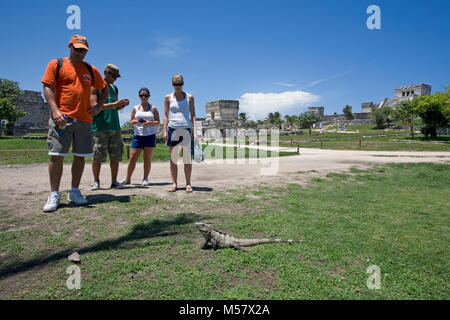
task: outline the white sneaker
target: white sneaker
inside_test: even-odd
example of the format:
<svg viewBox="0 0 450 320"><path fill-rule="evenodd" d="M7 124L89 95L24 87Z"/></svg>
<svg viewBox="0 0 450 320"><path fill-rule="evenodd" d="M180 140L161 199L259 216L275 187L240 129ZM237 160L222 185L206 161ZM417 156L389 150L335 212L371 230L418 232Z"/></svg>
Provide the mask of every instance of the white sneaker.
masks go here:
<svg viewBox="0 0 450 320"><path fill-rule="evenodd" d="M147 179L143 179L142 184L142 186L148 186L149 184L148 180Z"/></svg>
<svg viewBox="0 0 450 320"><path fill-rule="evenodd" d="M74 202L76 204L81 205L86 204L88 203L87 199L82 196L80 191L77 188L75 191L71 190L69 191L67 200L70 202Z"/></svg>
<svg viewBox="0 0 450 320"><path fill-rule="evenodd" d="M121 185L128 185L132 182L131 181L126 179L125 177L124 179L123 179L118 183Z"/></svg>
<svg viewBox="0 0 450 320"><path fill-rule="evenodd" d="M91 188L91 190L99 190L100 188L99 182L97 181L95 181Z"/></svg>
<svg viewBox="0 0 450 320"><path fill-rule="evenodd" d="M61 197L59 193L57 194L51 193L48 197L48 198L47 202L43 209L44 212L49 212L56 211L60 203L60 201Z"/></svg>

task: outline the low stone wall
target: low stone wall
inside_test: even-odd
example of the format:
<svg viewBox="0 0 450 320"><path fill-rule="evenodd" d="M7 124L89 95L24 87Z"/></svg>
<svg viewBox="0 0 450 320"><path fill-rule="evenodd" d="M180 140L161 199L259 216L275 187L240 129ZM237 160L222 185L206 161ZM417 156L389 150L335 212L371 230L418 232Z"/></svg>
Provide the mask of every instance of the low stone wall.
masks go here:
<svg viewBox="0 0 450 320"><path fill-rule="evenodd" d="M356 125L365 124L374 124L375 120L370 118L370 113L353 113L354 117L355 118L348 123L351 124ZM345 115L343 114L340 114L336 115L324 115L322 118L323 124L325 125L341 123L345 123L347 121Z"/></svg>

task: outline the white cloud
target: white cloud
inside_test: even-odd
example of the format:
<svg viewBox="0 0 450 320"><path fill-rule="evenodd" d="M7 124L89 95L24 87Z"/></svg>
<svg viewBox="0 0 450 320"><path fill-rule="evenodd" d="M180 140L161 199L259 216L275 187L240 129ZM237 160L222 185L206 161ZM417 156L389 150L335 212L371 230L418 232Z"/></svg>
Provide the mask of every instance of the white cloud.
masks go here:
<svg viewBox="0 0 450 320"><path fill-rule="evenodd" d="M280 82L275 82L274 84L276 85L288 87L294 87L297 85L293 84Z"/></svg>
<svg viewBox="0 0 450 320"><path fill-rule="evenodd" d="M189 52L190 50L186 48L183 48L183 43L185 42L182 38L176 37L168 37L164 38L160 38L156 40L157 46L155 49L150 51L151 54L156 56L175 57L183 53Z"/></svg>
<svg viewBox="0 0 450 320"><path fill-rule="evenodd" d="M240 102L240 109L242 112L246 112L250 119L257 120L265 119L268 113L277 111L284 114L294 111L295 113L299 113L299 110L293 110L300 108L305 108L311 104L320 100L320 97L304 91L287 91L280 93L246 93L241 96L239 100Z"/></svg>

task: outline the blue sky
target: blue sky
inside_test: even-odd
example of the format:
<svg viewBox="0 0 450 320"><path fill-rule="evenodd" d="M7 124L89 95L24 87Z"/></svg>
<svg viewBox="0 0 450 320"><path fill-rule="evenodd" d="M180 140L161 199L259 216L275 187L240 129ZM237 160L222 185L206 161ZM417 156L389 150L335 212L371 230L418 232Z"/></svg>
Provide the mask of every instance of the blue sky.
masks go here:
<svg viewBox="0 0 450 320"><path fill-rule="evenodd" d="M3 41L0 52L0 77L18 81L22 89L42 91L41 79L49 60L68 55L67 45L72 34L82 34L88 38L90 47L86 60L102 70L108 62L119 66L122 76L117 82L120 97L130 99L130 106L121 111L121 123L127 121L132 106L139 103L137 92L140 87L147 86L152 94L150 102L156 105L162 114L164 95L172 92L171 75L181 73L185 79L185 90L195 96L197 117L205 117L205 102L221 99L240 99L241 110L258 120L271 111L279 111L283 114L299 114L308 106L324 106L326 114L340 113L346 104L352 105L354 112L360 112L362 102L372 101L376 103L385 97L394 97L394 87L422 82L432 86L432 93L441 90L441 85L450 84L450 0L415 1L411 0L368 1L362 0L272 1L236 0L144 1L0 1L0 36ZM369 30L366 25L368 5L377 4L381 10L381 30ZM81 30L67 30L67 7L74 4L81 8Z"/></svg>

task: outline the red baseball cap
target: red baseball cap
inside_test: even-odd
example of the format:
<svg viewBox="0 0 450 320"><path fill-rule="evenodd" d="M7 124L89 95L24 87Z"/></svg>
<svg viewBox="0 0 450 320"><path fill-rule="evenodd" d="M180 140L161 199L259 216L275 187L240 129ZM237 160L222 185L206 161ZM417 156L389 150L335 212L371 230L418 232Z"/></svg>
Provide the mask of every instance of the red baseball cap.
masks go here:
<svg viewBox="0 0 450 320"><path fill-rule="evenodd" d="M69 45L69 47L71 43L75 48L82 48L88 50L89 50L89 47L88 42L86 37L79 35L74 35L71 39Z"/></svg>

